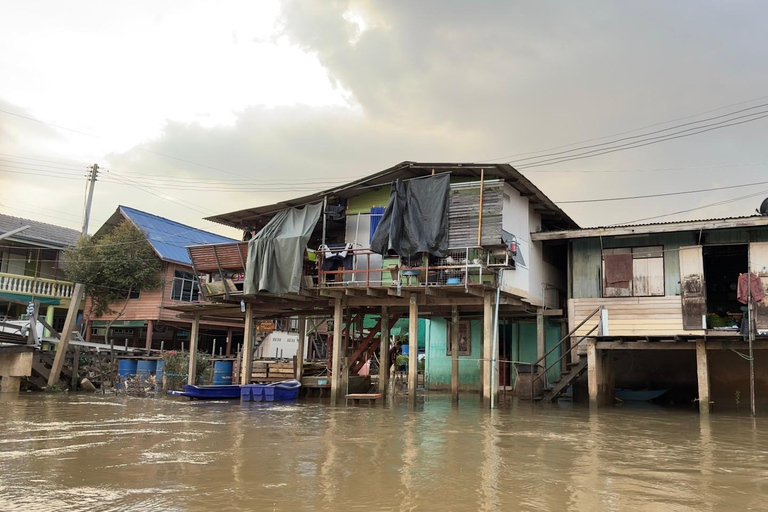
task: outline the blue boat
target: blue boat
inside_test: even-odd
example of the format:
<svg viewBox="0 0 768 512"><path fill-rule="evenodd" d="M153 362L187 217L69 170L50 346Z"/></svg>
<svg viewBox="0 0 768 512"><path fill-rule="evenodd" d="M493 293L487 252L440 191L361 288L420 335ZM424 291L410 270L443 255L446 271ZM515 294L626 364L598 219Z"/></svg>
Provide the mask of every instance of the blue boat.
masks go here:
<svg viewBox="0 0 768 512"><path fill-rule="evenodd" d="M180 396L198 399L231 399L240 397L240 385L215 385L205 386L183 385L183 391L169 391L168 393L175 396Z"/></svg>
<svg viewBox="0 0 768 512"><path fill-rule="evenodd" d="M659 397L666 393L668 389L656 390L651 390L647 389L635 390L619 388L615 388L615 396L623 401L650 401Z"/></svg>

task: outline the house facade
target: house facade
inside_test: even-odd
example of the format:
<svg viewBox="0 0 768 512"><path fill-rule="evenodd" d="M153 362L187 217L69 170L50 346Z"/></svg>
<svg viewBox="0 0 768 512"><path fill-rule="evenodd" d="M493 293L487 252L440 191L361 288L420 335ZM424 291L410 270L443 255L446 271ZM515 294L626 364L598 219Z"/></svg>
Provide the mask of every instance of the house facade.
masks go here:
<svg viewBox="0 0 768 512"><path fill-rule="evenodd" d="M86 297L84 308L84 318L86 325L86 341L109 341L110 337L116 344L154 349L177 350L190 345L191 321L180 317L179 311L170 308L203 303L198 280L192 269L186 246L203 243L228 243L234 240L125 206L120 206L110 218L93 236L99 237L125 220L133 223L146 237L159 259L163 261L160 287L135 292L123 302L115 303L109 306L115 313L97 317L92 314L90 299ZM242 342L243 322L229 319L205 321L200 325L200 349L209 352L228 354ZM111 331L107 337L106 328L111 322Z"/></svg>
<svg viewBox="0 0 768 512"><path fill-rule="evenodd" d="M36 221L0 214L0 263L0 317L10 321L25 321L28 303L36 301L40 304L39 316L55 329L62 329L74 288L74 284L66 280L59 264L63 251L67 248L75 245L80 234L77 230L62 227Z"/></svg>
<svg viewBox="0 0 768 512"><path fill-rule="evenodd" d="M579 227L523 175L507 164L455 164L404 162L389 169L339 187L310 196L216 216L208 219L255 234L264 228L274 234L275 219L293 218L291 226L307 224L304 242L307 251L296 268L301 278L299 287L275 294L262 273L249 289L249 276L254 277L254 241L249 252L248 242L189 247L195 273L210 275L206 298L224 304L245 304L245 319L278 316L332 319L330 367L341 368L345 359L352 375L376 352L388 353L391 327L408 320L405 338L426 355L425 382L434 389L450 388L454 381L463 389L482 389L484 398L490 398L500 385L511 385L515 374L509 362L528 357L532 363L560 341L567 289L566 252L531 239L532 232L572 229ZM446 183L444 213L421 212L423 219L408 228L428 231L441 222L447 241L439 254L418 253L407 257L394 251L373 251L372 246L398 197L413 193L415 182L427 189L441 179ZM320 213L307 223L308 212L315 207ZM372 318L373 326L367 330L360 326ZM290 235L278 233L274 239L286 239ZM426 326L419 335L419 320ZM557 361L559 352L553 352L551 359ZM340 389L340 383L332 380L332 385Z"/></svg>

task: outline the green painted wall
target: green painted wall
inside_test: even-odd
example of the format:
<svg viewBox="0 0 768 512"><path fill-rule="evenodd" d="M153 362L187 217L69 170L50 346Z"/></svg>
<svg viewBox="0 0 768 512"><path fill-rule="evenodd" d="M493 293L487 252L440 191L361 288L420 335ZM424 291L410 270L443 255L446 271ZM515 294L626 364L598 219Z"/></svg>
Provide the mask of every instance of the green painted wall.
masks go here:
<svg viewBox="0 0 768 512"><path fill-rule="evenodd" d="M444 318L434 318L427 321L425 376L427 389L436 390L445 390L450 389L452 368L450 355L447 355L447 330L448 320ZM470 356L459 356L459 382L461 390L478 390L480 378L480 359L482 355L482 322L478 320L471 320L471 345Z"/></svg>
<svg viewBox="0 0 768 512"><path fill-rule="evenodd" d="M507 328L511 338L511 360L519 362L533 363L538 359L537 348L536 322L521 322L508 324ZM561 329L559 323L554 322L549 319L545 319L545 341L546 351L550 350L557 345L561 338ZM547 366L554 365L563 352L559 349L547 356L546 362ZM549 370L548 377L550 381L557 379L561 375L560 366L558 365ZM514 385L515 374L513 371L512 376L512 381Z"/></svg>
<svg viewBox="0 0 768 512"><path fill-rule="evenodd" d="M348 199L348 204L347 215L354 215L358 213L369 213L372 206L380 206L385 207L388 203L390 192L390 186L384 186L377 190L374 189L363 194Z"/></svg>

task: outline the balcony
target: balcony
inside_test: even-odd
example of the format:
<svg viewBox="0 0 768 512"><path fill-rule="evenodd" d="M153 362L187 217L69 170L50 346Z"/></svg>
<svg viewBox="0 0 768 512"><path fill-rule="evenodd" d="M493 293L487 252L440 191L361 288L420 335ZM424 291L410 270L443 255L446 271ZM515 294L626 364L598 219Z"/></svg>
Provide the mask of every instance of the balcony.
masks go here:
<svg viewBox="0 0 768 512"><path fill-rule="evenodd" d="M73 282L55 280L18 275L14 274L0 273L0 293L5 293L27 295L31 296L61 299L71 299L73 294L74 286Z"/></svg>

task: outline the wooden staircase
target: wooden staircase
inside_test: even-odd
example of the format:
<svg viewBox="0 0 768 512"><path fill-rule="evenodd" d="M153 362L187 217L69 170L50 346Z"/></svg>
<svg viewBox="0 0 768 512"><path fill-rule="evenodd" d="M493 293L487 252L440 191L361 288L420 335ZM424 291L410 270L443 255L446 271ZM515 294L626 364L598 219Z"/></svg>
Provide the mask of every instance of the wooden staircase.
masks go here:
<svg viewBox="0 0 768 512"><path fill-rule="evenodd" d="M560 378L550 383L550 387L544 388L544 394L541 401L545 403L549 403L558 399L562 393L587 371L587 357L582 355L576 363L568 363L566 371L562 372Z"/></svg>

